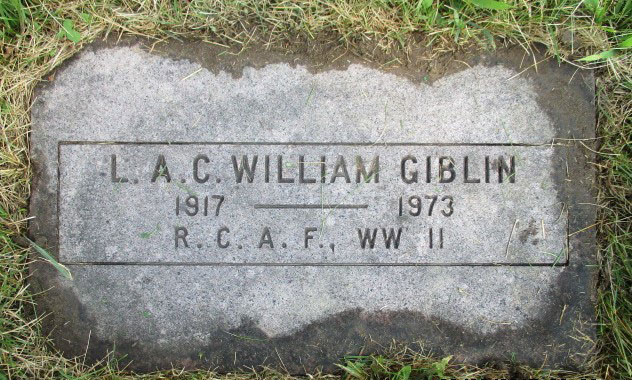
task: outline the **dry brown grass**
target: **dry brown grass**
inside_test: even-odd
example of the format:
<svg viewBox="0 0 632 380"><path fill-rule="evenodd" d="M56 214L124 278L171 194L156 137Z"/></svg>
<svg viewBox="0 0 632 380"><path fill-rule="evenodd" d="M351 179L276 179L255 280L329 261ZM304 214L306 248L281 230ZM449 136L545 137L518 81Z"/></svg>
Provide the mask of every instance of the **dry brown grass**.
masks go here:
<svg viewBox="0 0 632 380"><path fill-rule="evenodd" d="M621 378L632 377L632 192L632 128L630 124L632 109L632 64L629 50L619 50L616 57L591 63L581 62L577 58L614 48L631 32L632 1L599 1L596 9L592 7L593 1L517 1L515 8L505 11L491 11L474 6L470 2L448 1L425 8L422 1L391 0L355 1L338 0L332 1L304 0L293 1L219 0L212 1L120 0L65 1L61 0L0 0L0 84L0 305L0 378L136 378L108 358L94 366L85 365L82 358L65 359L52 349L40 332L39 315L34 314L27 280L27 251L14 242L25 234L31 170L28 153L29 111L35 85L85 44L108 35L140 35L157 41L169 38L199 38L213 43L246 48L255 41L278 47L297 37L328 40L354 50L371 40L381 51L406 50L413 39L424 36L436 52L472 43L487 48L504 43L519 43L528 51L534 42L542 43L556 59L580 66L590 65L596 69L598 90L598 131L602 144L598 162L601 187L599 198L602 211L599 222L601 285L598 309L600 353L585 374L552 373L519 367L479 368L450 365L445 369L446 376L499 378L512 375ZM394 349L392 354L364 376L384 378L408 365L413 369L434 371L439 361L404 349ZM175 369L142 376L149 379L176 378L217 378L216 374L205 372L183 372ZM81 40L72 43L66 36L58 36L65 20L72 20ZM226 378L291 377L266 370L257 372L220 376Z"/></svg>

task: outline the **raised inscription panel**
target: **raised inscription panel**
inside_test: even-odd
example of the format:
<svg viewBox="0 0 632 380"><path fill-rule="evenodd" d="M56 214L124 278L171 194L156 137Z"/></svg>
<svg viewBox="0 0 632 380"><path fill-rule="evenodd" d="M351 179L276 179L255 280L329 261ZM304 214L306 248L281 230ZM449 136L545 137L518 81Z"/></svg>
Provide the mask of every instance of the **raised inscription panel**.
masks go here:
<svg viewBox="0 0 632 380"><path fill-rule="evenodd" d="M77 143L61 143L59 147L61 260L70 263L144 263L330 265L558 265L567 264L567 211L557 198L551 173L555 170L552 146L451 145L308 143L295 144L235 143Z"/></svg>

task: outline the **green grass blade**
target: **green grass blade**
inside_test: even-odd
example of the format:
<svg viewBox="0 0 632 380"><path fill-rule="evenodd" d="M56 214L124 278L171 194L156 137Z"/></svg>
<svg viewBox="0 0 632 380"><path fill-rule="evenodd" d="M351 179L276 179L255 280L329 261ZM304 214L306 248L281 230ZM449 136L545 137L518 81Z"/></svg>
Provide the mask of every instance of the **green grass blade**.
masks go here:
<svg viewBox="0 0 632 380"><path fill-rule="evenodd" d="M484 9L495 10L505 10L513 8L514 7L510 5L503 2L501 2L493 0L472 0L472 3L476 6Z"/></svg>
<svg viewBox="0 0 632 380"><path fill-rule="evenodd" d="M616 55L616 51L613 49L611 49L597 54L595 54L579 59L579 61L587 62L591 62L603 60L614 57Z"/></svg>
<svg viewBox="0 0 632 380"><path fill-rule="evenodd" d="M628 48L632 47L632 35L630 36L618 44L618 47L621 48Z"/></svg>
<svg viewBox="0 0 632 380"><path fill-rule="evenodd" d="M64 265L60 263L46 250L38 245L34 242L28 238L26 238L30 243L35 250L47 261L51 264L67 279L72 280L72 275L70 271Z"/></svg>

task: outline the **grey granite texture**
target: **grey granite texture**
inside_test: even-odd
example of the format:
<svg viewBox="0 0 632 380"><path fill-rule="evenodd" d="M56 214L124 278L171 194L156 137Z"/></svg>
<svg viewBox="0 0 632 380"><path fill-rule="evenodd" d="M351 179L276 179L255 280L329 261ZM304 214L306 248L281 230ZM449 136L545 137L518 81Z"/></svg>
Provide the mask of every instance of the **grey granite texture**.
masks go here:
<svg viewBox="0 0 632 380"><path fill-rule="evenodd" d="M253 263L520 263L528 264L566 262L567 217L563 204L557 198L554 167L565 163L555 160L552 146L400 146L240 145L159 144L155 145L61 144L60 149L60 260L73 263L88 262L128 263L138 262ZM499 184L498 157L504 158L507 166L514 157L515 175L504 174L503 182ZM169 176L152 179L160 154L164 157ZM253 167L253 182L236 175L234 162L239 166ZM439 160L442 156L444 165L452 164L454 173L446 169L443 184L439 176ZM111 181L112 155L116 156L117 177L126 182ZM356 157L362 157L360 166L368 175L358 177ZM426 183L427 157L431 158L431 181ZM271 232L268 240L260 247L265 228ZM278 183L280 159L282 179L293 183ZM468 183L464 182L465 156L467 160ZM373 178L369 174L373 161L377 164ZM198 169L197 182L194 176L194 165ZM405 166L403 180L401 172L402 160ZM484 170L487 156L490 170Z"/></svg>
<svg viewBox="0 0 632 380"><path fill-rule="evenodd" d="M471 67L426 84L346 58L344 67L310 66L310 57L280 57L265 65L255 53L238 58L244 67L237 73L198 59L174 59L179 47L166 45L160 54L147 53L140 44L89 47L57 72L53 82L39 89L33 106L32 157L36 169L31 206L30 235L69 268L74 280L65 279L41 260L31 266L33 288L48 291L38 298L38 308L51 314L44 323L59 348L69 355L84 353L94 360L114 347L138 371L176 366L230 369L266 364L297 373L330 367L344 355L379 351L393 339L472 363L514 359L537 366L579 368L591 347L577 336L593 336L593 264L596 252L594 230L584 228L594 223L592 153L574 140L590 144L594 135L593 75L545 61L537 73L520 68L521 54L516 49L470 59ZM258 155L251 182L237 172ZM401 230L399 243L386 246L387 235ZM372 249L361 237L375 230L376 242ZM379 156L379 169L370 174L372 160Z"/></svg>

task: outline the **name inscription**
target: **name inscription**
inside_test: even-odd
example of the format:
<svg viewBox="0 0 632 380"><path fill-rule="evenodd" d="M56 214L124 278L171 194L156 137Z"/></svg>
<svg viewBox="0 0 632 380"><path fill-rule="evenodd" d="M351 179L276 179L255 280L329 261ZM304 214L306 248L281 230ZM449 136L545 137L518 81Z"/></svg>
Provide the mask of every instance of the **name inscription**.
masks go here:
<svg viewBox="0 0 632 380"><path fill-rule="evenodd" d="M558 202L551 175L555 168L554 149L549 146L461 146L364 144L280 143L59 143L60 222L60 260L69 263L161 263L275 265L562 265L567 262L566 229L567 218L562 203Z"/></svg>

